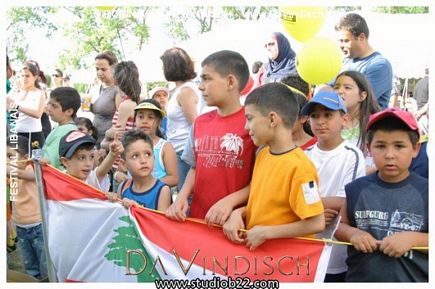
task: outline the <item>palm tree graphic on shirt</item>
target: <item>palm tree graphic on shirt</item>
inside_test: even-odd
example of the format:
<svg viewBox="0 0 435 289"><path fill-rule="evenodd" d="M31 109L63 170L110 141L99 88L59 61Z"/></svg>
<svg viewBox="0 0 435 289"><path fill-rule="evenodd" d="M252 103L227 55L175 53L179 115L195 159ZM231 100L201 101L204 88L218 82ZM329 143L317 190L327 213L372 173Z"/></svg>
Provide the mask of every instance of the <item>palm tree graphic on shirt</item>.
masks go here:
<svg viewBox="0 0 435 289"><path fill-rule="evenodd" d="M230 133L226 133L221 139L220 149L224 151L231 152L232 152L237 155L242 154L243 152L243 140L239 135Z"/></svg>

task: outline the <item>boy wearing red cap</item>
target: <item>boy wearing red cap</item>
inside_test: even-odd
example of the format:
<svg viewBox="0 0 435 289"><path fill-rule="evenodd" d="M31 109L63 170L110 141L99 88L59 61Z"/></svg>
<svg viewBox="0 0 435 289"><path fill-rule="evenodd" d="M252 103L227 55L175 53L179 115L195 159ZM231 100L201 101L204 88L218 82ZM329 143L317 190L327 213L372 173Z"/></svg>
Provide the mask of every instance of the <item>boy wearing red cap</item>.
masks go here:
<svg viewBox="0 0 435 289"><path fill-rule="evenodd" d="M428 282L428 255L426 251L411 249L415 247L428 247L428 180L414 173L409 170L412 159L417 155L420 147L418 143L419 137L418 125L414 117L408 112L396 109L388 109L372 115L367 126L368 136L368 147L378 171L368 176L357 179L345 187L346 195L346 205L341 211L342 221L336 233L336 237L342 241L351 242L353 246L348 246L348 256L347 260L348 270L345 281L378 282Z"/></svg>

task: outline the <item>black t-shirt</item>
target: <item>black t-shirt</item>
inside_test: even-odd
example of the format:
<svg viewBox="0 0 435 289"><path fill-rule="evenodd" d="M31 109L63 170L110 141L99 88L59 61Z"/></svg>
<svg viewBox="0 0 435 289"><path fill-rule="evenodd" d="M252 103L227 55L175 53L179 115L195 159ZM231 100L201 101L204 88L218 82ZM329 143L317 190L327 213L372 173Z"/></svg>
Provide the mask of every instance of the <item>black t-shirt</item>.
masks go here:
<svg viewBox="0 0 435 289"><path fill-rule="evenodd" d="M403 231L428 232L428 180L412 172L403 182L391 184L383 182L376 173L353 181L345 187L348 213L350 225L370 233L375 239L380 240L392 234ZM355 250L353 246L348 246L347 270L346 281L353 282L428 282L428 255L420 251L412 250L399 258L390 257L379 251L372 253L363 253Z"/></svg>

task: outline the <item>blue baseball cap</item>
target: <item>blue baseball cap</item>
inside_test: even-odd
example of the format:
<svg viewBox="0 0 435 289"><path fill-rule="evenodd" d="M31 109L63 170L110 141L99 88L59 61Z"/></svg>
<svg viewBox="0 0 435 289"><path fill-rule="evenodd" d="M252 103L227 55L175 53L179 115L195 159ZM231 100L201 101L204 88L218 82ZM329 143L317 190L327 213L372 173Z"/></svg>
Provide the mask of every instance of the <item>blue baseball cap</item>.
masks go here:
<svg viewBox="0 0 435 289"><path fill-rule="evenodd" d="M301 115L309 115L313 107L317 104L319 104L331 110L338 111L336 110L341 110L347 114L347 110L344 102L340 96L334 92L330 91L319 91L301 110Z"/></svg>

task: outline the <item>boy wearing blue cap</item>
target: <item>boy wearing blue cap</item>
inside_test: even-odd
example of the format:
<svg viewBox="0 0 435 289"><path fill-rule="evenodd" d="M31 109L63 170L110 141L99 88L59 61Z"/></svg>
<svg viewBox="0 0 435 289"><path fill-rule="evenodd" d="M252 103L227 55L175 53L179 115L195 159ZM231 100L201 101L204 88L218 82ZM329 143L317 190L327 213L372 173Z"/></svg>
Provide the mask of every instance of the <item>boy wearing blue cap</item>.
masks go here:
<svg viewBox="0 0 435 289"><path fill-rule="evenodd" d="M363 154L356 146L345 140L341 137L341 131L347 116L346 106L340 96L334 92L326 91L321 91L314 96L312 100L303 107L300 114L309 116L311 128L318 141L316 144L306 149L305 152L314 164L318 173L320 181L319 187L320 193L325 211L325 218L327 229L324 237L328 237L329 233L332 229L333 223L345 201L345 195L344 186L354 180L365 175L365 162ZM328 267L325 282L339 282L344 280L347 267L345 262L346 258L346 247L341 245L334 245Z"/></svg>

